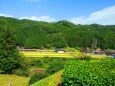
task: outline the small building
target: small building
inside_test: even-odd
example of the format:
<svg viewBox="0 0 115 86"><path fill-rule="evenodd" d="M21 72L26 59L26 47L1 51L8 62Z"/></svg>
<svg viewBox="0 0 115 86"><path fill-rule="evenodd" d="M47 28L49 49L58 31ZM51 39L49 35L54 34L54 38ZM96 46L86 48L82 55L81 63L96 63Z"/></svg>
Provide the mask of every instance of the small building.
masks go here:
<svg viewBox="0 0 115 86"><path fill-rule="evenodd" d="M65 53L64 50L60 49L55 50L59 53Z"/></svg>
<svg viewBox="0 0 115 86"><path fill-rule="evenodd" d="M100 54L100 52L99 51L95 51L94 54Z"/></svg>

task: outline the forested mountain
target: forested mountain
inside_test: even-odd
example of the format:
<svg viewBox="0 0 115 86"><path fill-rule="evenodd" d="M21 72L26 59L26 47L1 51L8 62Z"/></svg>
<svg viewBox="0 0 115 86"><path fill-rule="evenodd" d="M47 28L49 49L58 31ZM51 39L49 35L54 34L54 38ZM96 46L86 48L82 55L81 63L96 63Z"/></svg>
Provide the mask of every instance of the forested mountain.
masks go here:
<svg viewBox="0 0 115 86"><path fill-rule="evenodd" d="M70 22L66 21L65 20L51 23L39 21L34 21L25 19L21 20L13 18L6 17L2 17L1 15L0 20L0 28L9 28L9 27L13 29L14 32L15 30L17 41L17 46L23 47L26 48L40 48L44 47L48 48L55 47L59 48L66 47L85 47L96 48L96 47L104 49L115 49L115 26L113 25L107 25L105 26L96 24L88 25L76 25Z"/></svg>

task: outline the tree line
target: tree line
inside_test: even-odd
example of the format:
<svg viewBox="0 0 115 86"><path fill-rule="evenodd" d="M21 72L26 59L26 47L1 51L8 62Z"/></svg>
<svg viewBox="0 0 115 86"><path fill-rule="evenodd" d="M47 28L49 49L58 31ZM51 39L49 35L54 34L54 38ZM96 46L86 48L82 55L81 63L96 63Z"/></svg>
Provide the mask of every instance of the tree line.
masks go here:
<svg viewBox="0 0 115 86"><path fill-rule="evenodd" d="M85 47L94 48L98 48L96 47L103 49L115 49L115 25L100 25L96 24L86 25L76 25L68 21L64 20L56 22L49 23L47 22L39 21L35 21L24 19L22 20L14 18L6 17L1 16L0 19L0 28L10 28L15 32L16 36L16 45L20 47L29 48L50 48L54 47L59 48L67 47L80 48L82 47L87 48Z"/></svg>

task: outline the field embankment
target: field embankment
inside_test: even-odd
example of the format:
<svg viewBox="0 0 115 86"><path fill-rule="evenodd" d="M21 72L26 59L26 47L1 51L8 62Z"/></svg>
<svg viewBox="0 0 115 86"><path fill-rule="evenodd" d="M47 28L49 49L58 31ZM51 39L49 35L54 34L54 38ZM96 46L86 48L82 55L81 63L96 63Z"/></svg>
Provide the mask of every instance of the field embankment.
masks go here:
<svg viewBox="0 0 115 86"><path fill-rule="evenodd" d="M61 76L63 71L60 71L56 73L52 75L51 75L48 77L35 83L32 85L30 86L56 86L61 83Z"/></svg>

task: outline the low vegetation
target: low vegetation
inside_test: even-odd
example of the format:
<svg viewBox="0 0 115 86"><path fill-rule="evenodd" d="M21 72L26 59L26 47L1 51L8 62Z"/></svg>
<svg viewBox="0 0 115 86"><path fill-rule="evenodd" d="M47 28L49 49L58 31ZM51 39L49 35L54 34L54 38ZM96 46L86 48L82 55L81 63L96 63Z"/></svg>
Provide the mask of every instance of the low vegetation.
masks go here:
<svg viewBox="0 0 115 86"><path fill-rule="evenodd" d="M62 82L63 86L87 86L85 85L90 86L94 86L92 85L99 86L114 86L115 84L115 60L113 59L104 59L100 60L92 60L88 61L82 60L73 60L69 61L65 67L62 79Z"/></svg>
<svg viewBox="0 0 115 86"><path fill-rule="evenodd" d="M34 72L36 73L32 75L29 81L29 85L30 85L36 82L37 81L41 80L59 71L63 69L65 64L68 60L69 59L61 58L50 58L46 57L48 58L42 58L36 59L36 61L40 59L42 60L43 64L41 65L47 65L46 71L44 72ZM35 66L35 65L34 64L34 66Z"/></svg>
<svg viewBox="0 0 115 86"><path fill-rule="evenodd" d="M29 85L33 84L38 81L47 77L48 77L48 74L46 73L36 73L30 78L29 83Z"/></svg>
<svg viewBox="0 0 115 86"><path fill-rule="evenodd" d="M37 83L35 83L30 86L58 86L59 85L60 86L61 84L61 77L63 72L61 71L60 71L56 73L52 75L51 75L46 78L36 82Z"/></svg>

